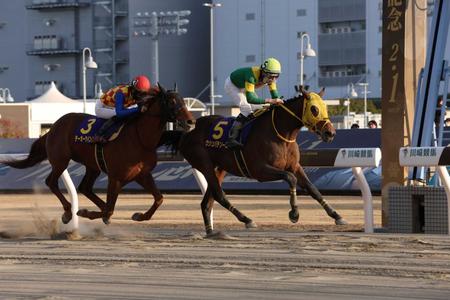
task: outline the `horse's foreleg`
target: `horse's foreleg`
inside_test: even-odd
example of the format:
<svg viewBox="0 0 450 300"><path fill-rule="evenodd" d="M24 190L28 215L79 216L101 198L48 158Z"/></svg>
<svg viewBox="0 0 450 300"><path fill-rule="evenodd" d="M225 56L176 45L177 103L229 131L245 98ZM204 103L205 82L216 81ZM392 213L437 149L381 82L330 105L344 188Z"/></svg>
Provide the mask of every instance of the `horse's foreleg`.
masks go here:
<svg viewBox="0 0 450 300"><path fill-rule="evenodd" d="M100 175L100 171L86 168L86 172L84 177L79 185L78 190L80 192L84 195L96 205L101 211L101 212L90 211L86 209L80 209L77 213L77 215L83 217L91 219L101 218L103 215L103 211L105 208L105 202L101 199L93 192L93 188L95 181L98 177Z"/></svg>
<svg viewBox="0 0 450 300"><path fill-rule="evenodd" d="M297 223L299 219L299 215L297 201L297 179L295 175L291 172L285 170L281 170L270 165L265 165L264 168L259 171L260 174L259 179L266 181L284 180L288 183L290 190L290 203L291 209L289 213L289 218L292 223Z"/></svg>
<svg viewBox="0 0 450 300"><path fill-rule="evenodd" d="M143 176L136 179L136 182L142 186L142 187L153 195L154 201L153 205L144 213L136 212L132 217L133 220L138 221L150 220L155 212L163 202L163 197L160 191L155 184L154 179L151 173L148 173Z"/></svg>
<svg viewBox="0 0 450 300"><path fill-rule="evenodd" d="M321 206L322 206L329 216L335 220L335 224L340 225L344 225L348 223L334 210L332 206L328 204L316 187L311 183L303 169L299 164L295 170L295 174L297 178L298 185L302 188L306 190L311 196L313 198L318 201Z"/></svg>
<svg viewBox="0 0 450 300"><path fill-rule="evenodd" d="M111 177L108 178L107 199L104 212L103 213L102 219L105 224L109 224L110 222L110 218L113 214L116 202L118 195L120 192L123 184L119 181L111 178Z"/></svg>
<svg viewBox="0 0 450 300"><path fill-rule="evenodd" d="M49 188L57 197L60 201L63 207L64 211L64 212L61 218L63 223L66 224L72 219L71 204L64 196L60 190L58 184L58 180L61 175L65 169L67 165L59 167L56 167L56 166L52 164L52 170L49 175L46 179L46 184Z"/></svg>

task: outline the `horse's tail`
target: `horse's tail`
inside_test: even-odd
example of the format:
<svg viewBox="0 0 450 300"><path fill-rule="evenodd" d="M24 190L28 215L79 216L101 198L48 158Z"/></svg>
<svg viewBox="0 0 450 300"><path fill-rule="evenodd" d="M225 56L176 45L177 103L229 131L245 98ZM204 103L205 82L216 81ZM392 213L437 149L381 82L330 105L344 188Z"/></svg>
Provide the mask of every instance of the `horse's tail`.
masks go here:
<svg viewBox="0 0 450 300"><path fill-rule="evenodd" d="M173 131L164 131L158 143L158 147L163 146L165 146L171 149L172 153L176 153L180 150L179 149L180 142L186 131L175 130Z"/></svg>
<svg viewBox="0 0 450 300"><path fill-rule="evenodd" d="M47 158L46 145L47 133L39 138L32 144L28 157L24 159L19 160L15 160L1 161L0 162L1 163L14 168L22 169L26 168L31 167L41 162Z"/></svg>

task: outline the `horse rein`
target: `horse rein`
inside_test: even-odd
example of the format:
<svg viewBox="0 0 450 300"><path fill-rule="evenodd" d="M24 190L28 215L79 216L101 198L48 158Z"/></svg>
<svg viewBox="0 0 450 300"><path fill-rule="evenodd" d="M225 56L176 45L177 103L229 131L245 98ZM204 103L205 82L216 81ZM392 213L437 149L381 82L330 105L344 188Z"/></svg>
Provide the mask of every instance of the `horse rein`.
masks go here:
<svg viewBox="0 0 450 300"><path fill-rule="evenodd" d="M319 131L316 127L315 125L312 125L308 122L304 121L303 119L299 117L291 110L283 104L279 104L278 106L280 106L287 112L296 119L302 124L305 125L312 130L316 132ZM290 143L296 142L296 139L288 139L282 136L277 129L275 123L275 109L273 109L272 112L272 125L274 130L277 135L278 138L285 142ZM302 116L306 115L305 114L305 111L307 107L304 101L303 103ZM320 129L320 131L322 130L325 125L329 122L329 117L325 120L328 121L324 123Z"/></svg>
<svg viewBox="0 0 450 300"><path fill-rule="evenodd" d="M272 112L272 125L274 130L277 135L278 138L285 142L290 143L296 142L296 139L292 139L292 140L286 138L281 135L277 129L275 123L275 117L274 119L275 113L275 109L273 109ZM277 105L281 107L292 116L298 120L301 124L304 124L304 122L293 112L283 104L281 104ZM304 107L307 107L304 105L303 103Z"/></svg>

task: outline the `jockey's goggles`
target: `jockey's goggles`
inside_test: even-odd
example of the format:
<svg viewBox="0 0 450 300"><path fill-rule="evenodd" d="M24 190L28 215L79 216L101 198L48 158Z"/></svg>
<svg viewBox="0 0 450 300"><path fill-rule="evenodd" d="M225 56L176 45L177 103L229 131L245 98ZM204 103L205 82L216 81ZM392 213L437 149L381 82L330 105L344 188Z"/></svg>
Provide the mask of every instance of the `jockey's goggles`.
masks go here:
<svg viewBox="0 0 450 300"><path fill-rule="evenodd" d="M267 78L268 77L271 79L277 79L280 75L281 74L271 73L265 73L267 74Z"/></svg>

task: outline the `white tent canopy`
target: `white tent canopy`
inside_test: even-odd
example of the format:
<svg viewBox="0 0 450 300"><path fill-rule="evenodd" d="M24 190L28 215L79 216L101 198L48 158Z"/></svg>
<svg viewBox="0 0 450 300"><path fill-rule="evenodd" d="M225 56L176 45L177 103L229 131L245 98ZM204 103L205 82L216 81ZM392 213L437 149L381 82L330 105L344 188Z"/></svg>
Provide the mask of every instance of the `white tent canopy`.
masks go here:
<svg viewBox="0 0 450 300"><path fill-rule="evenodd" d="M79 101L74 100L66 96L60 92L53 81L52 81L47 91L38 97L34 99L29 101L31 103L79 103Z"/></svg>

